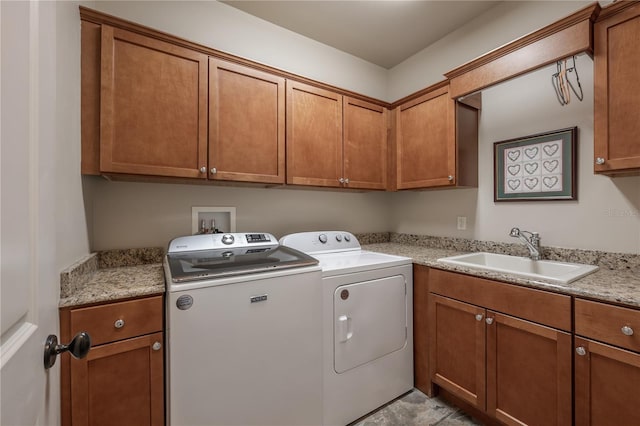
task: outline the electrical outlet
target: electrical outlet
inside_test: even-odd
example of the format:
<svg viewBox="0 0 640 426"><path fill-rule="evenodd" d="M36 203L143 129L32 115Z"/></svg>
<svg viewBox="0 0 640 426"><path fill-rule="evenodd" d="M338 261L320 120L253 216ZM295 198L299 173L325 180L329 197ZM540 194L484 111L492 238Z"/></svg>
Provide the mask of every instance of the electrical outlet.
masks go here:
<svg viewBox="0 0 640 426"><path fill-rule="evenodd" d="M457 219L457 229L460 230L466 230L467 224L467 217L463 216L458 216Z"/></svg>

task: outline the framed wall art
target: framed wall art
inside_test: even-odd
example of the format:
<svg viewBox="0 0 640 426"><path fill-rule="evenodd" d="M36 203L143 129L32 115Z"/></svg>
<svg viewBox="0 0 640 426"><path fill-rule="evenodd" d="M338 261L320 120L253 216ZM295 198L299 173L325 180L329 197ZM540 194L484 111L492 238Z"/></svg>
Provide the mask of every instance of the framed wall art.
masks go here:
<svg viewBox="0 0 640 426"><path fill-rule="evenodd" d="M567 200L577 200L576 161L577 139L577 127L565 129L498 142L494 142L494 201Z"/></svg>

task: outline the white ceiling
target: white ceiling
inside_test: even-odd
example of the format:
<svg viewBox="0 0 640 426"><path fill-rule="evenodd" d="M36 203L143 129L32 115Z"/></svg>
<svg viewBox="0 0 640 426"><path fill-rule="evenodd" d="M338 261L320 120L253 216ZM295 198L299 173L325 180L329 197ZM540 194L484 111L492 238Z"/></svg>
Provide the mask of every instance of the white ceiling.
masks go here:
<svg viewBox="0 0 640 426"><path fill-rule="evenodd" d="M500 1L459 1L455 0L441 1L407 1L403 0L385 1L255 1L222 1L233 7L270 22L388 69L393 67L497 4Z"/></svg>

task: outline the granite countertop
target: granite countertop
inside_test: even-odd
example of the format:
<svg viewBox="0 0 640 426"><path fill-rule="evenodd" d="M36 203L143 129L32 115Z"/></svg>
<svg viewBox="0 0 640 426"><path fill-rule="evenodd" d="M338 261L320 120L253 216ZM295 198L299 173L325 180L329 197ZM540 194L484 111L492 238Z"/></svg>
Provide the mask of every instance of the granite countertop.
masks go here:
<svg viewBox="0 0 640 426"><path fill-rule="evenodd" d="M165 293L165 281L162 263L163 250L158 248L151 249L113 250L107 252L93 253L71 266L61 273L61 290L59 308L76 307L91 304L116 301L131 298Z"/></svg>
<svg viewBox="0 0 640 426"><path fill-rule="evenodd" d="M363 245L363 249L412 258L414 263L430 267L473 275L484 278L492 279L528 287L551 291L636 307L640 307L640 274L638 270L619 265L617 268L600 265L600 269L594 273L568 284L560 284L522 278L512 275L448 265L437 261L440 258L467 253L470 251L451 249L427 247L404 243L389 242Z"/></svg>

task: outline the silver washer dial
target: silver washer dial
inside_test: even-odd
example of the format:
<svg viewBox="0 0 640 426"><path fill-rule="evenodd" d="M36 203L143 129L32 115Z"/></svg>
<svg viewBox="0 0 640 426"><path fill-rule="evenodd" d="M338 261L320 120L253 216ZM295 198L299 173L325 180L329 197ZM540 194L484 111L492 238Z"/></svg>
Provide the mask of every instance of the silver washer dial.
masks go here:
<svg viewBox="0 0 640 426"><path fill-rule="evenodd" d="M336 241L341 242L342 240L342 236L338 234L335 237Z"/></svg>
<svg viewBox="0 0 640 426"><path fill-rule="evenodd" d="M320 234L318 238L321 243L324 244L327 242L327 238L326 234Z"/></svg>
<svg viewBox="0 0 640 426"><path fill-rule="evenodd" d="M234 241L234 236L230 234L226 234L222 236L222 243L228 245L233 243Z"/></svg>

